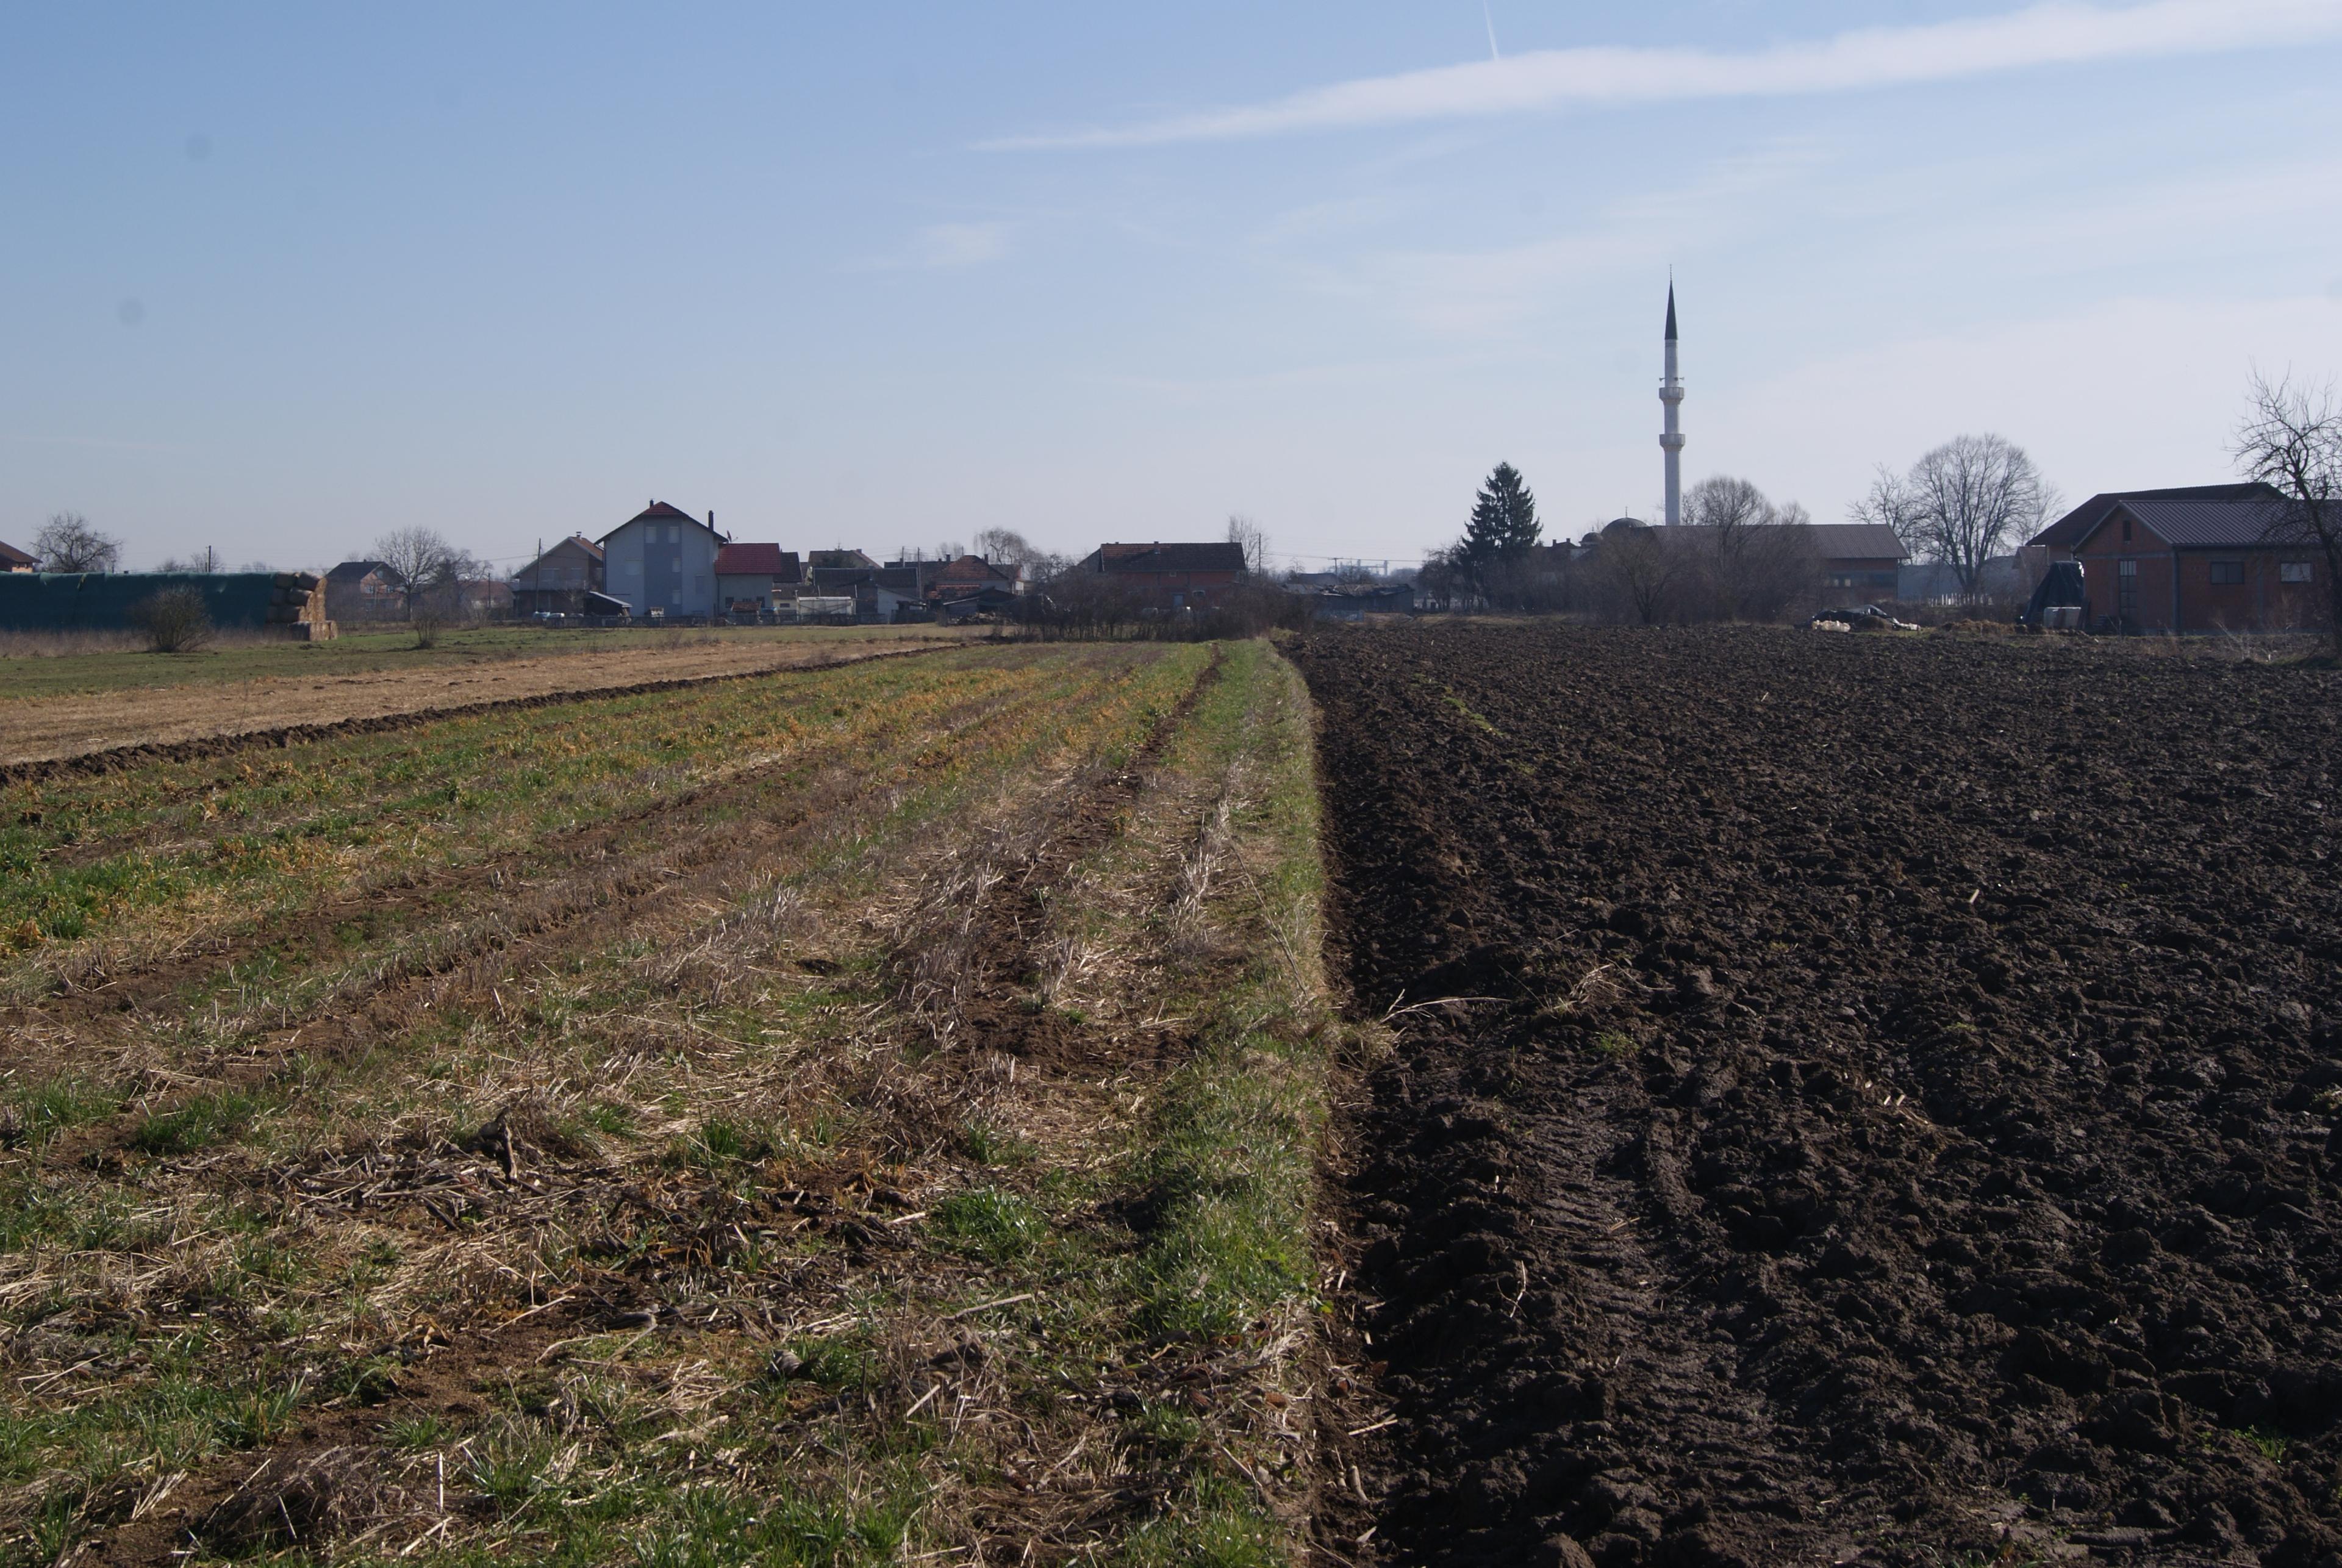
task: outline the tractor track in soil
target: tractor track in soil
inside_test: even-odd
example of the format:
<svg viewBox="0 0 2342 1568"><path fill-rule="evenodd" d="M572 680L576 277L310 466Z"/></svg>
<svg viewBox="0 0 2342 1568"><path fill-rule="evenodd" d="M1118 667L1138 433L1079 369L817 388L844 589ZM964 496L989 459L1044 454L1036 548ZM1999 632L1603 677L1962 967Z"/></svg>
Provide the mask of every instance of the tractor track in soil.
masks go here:
<svg viewBox="0 0 2342 1568"><path fill-rule="evenodd" d="M597 1271L555 1302L487 1328L464 1327L419 1346L390 1391L375 1402L312 1409L283 1442L224 1456L174 1486L156 1506L95 1538L79 1561L127 1568L168 1568L199 1547L231 1552L301 1537L310 1519L331 1512L336 1488L348 1484L348 1455L377 1447L393 1422L424 1415L465 1427L484 1418L499 1373L537 1363L568 1339L626 1328L726 1329L724 1319L691 1323L661 1300L656 1279ZM979 896L965 928L973 938L965 984L950 1001L952 1048L930 1059L928 1071L970 1072L988 1052L1005 1053L1046 1072L1071 1064L1094 1069L1097 1052L1081 1049L1078 1026L1027 1006L1050 891L1121 830L1152 765L1188 718L1223 664L1216 648L1213 659L1120 769L1078 779L1046 822L1025 824L1016 863ZM798 1174L795 1190L758 1194L751 1213L727 1193L700 1193L695 1201L716 1205L701 1228L713 1263L741 1226L793 1215L843 1243L832 1268L855 1269L901 1244L887 1226L866 1219L873 1187L859 1161L849 1156L834 1171ZM561 1170L555 1161L549 1174L569 1203L670 1217L642 1184L606 1166ZM532 1154L498 1118L472 1155L504 1162L512 1188L545 1186L540 1172L519 1166ZM448 1223L425 1204L407 1203L378 1217L417 1227ZM741 1319L738 1326L762 1339L772 1325Z"/></svg>
<svg viewBox="0 0 2342 1568"><path fill-rule="evenodd" d="M1528 625L1311 634L1294 650L1318 704L1335 954L1354 1009L1399 1035L1343 1131L1336 1193L1388 1425L1346 1442L1373 1502L1329 1507L1319 1538L1351 1561L1700 1565L2083 1559L2118 1563L2342 1564L2342 684L2325 673L2160 657L2076 643L1826 637L1750 629L1636 634Z"/></svg>

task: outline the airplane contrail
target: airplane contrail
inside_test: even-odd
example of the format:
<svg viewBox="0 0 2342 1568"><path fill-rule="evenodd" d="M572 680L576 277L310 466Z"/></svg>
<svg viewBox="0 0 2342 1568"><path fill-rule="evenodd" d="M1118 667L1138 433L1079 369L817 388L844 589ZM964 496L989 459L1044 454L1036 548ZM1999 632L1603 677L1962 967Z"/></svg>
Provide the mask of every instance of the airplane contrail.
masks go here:
<svg viewBox="0 0 2342 1568"><path fill-rule="evenodd" d="M1487 0L1484 0L1484 23L1486 24L1492 61L1501 62L1502 57L1499 52L1493 26L1493 19L1487 4Z"/></svg>

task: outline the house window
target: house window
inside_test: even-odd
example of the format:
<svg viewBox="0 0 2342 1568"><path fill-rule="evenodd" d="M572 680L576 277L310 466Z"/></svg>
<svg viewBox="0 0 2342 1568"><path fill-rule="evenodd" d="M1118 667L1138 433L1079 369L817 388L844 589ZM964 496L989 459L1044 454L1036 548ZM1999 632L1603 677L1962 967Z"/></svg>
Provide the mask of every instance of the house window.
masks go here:
<svg viewBox="0 0 2342 1568"><path fill-rule="evenodd" d="M630 577L640 577L642 571L642 562L637 559L630 559L625 563L626 574Z"/></svg>
<svg viewBox="0 0 2342 1568"><path fill-rule="evenodd" d="M2279 568L2279 583L2289 584L2307 584L2313 581L2312 563L2305 561L2281 563Z"/></svg>
<svg viewBox="0 0 2342 1568"><path fill-rule="evenodd" d="M2214 586L2229 586L2241 585L2245 581L2245 564L2241 561L2215 561L2209 563L2209 580Z"/></svg>
<svg viewBox="0 0 2342 1568"><path fill-rule="evenodd" d="M2138 574L2138 564L2136 561L2127 560L2118 563L2118 575L2125 577L2136 577Z"/></svg>
<svg viewBox="0 0 2342 1568"><path fill-rule="evenodd" d="M2132 539L2132 524L2130 519L2127 517L2122 520L2121 528L2121 538L2124 543L2129 543Z"/></svg>

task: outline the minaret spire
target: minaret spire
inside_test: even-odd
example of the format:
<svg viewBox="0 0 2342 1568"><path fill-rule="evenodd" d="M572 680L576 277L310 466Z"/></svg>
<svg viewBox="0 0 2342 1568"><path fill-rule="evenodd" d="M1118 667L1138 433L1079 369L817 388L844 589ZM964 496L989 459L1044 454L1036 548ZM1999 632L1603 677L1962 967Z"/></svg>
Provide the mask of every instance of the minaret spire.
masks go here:
<svg viewBox="0 0 2342 1568"><path fill-rule="evenodd" d="M1665 375L1658 394L1664 408L1663 432L1658 439L1665 454L1665 523L1672 527L1681 523L1680 454L1686 440L1679 428L1679 407L1685 394L1678 376L1676 314L1673 286L1670 277L1663 345Z"/></svg>

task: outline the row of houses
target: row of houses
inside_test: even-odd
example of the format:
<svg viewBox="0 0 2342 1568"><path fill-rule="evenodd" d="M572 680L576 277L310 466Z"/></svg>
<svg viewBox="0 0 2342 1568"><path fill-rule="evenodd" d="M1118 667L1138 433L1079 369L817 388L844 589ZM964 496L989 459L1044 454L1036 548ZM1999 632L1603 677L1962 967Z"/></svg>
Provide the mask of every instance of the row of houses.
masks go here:
<svg viewBox="0 0 2342 1568"><path fill-rule="evenodd" d="M597 540L579 534L562 540L503 582L458 584L463 608L470 613L521 616L621 616L673 623L816 616L886 623L956 618L1003 612L1036 585L1020 566L976 554L882 563L859 550L841 548L798 553L774 543L735 539L676 506L656 500ZM1106 544L1072 569L1075 574L1105 579L1172 610L1201 608L1246 575L1241 546L1225 544ZM386 562L360 560L343 563L325 574L328 603L337 621L358 623L404 619L408 610L406 586Z"/></svg>

